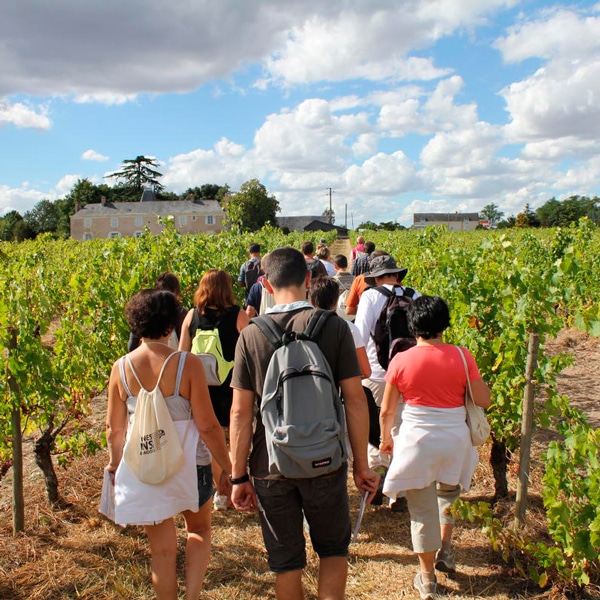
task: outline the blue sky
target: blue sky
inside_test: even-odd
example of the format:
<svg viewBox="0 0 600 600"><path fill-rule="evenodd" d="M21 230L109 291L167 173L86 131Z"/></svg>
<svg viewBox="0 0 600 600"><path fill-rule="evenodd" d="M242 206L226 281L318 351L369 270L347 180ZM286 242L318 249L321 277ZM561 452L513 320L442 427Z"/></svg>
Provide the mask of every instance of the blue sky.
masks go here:
<svg viewBox="0 0 600 600"><path fill-rule="evenodd" d="M340 224L347 210L350 227L366 220L411 223L414 212L476 211L493 202L508 216L519 212L527 202L533 209L553 197L600 194L600 3L591 2L554 3L550 0L250 0L169 0L105 0L102 4L84 0L6 0L0 22L0 120L0 214L15 209L23 214L41 200L62 198L81 177L100 183L125 160L142 154L158 159L166 188L177 193L206 183L227 184L234 191L248 179L259 179L280 202L283 215L319 214L328 207L328 188L334 189L333 206Z"/></svg>

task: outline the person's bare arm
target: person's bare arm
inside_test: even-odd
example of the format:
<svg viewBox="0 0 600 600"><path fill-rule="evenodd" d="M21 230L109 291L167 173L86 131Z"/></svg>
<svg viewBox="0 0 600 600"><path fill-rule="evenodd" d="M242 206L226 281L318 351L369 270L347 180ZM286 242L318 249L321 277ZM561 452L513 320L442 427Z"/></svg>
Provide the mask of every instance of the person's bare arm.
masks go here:
<svg viewBox="0 0 600 600"><path fill-rule="evenodd" d="M108 393L108 400L106 420L106 436L109 453L109 462L106 469L114 474L122 458L123 450L127 429L127 413L126 398L124 398L119 384L120 380L120 375L118 362L115 362L112 368L109 382Z"/></svg>
<svg viewBox="0 0 600 600"><path fill-rule="evenodd" d="M397 387L391 383L387 383L385 389L380 412L380 428L381 434L379 450L383 453L388 454L392 454L393 450L393 441L391 431L393 426L398 404L401 394Z"/></svg>
<svg viewBox="0 0 600 600"><path fill-rule="evenodd" d="M226 443L224 432L217 419L211 401L202 362L196 355L187 355L183 378L189 378L190 399L193 418L204 442L205 442L213 457L227 474L231 473L231 462Z"/></svg>
<svg viewBox="0 0 600 600"><path fill-rule="evenodd" d="M191 351L192 342L189 331L193 316L193 311L196 309L190 309L187 314L182 324L180 338L178 348L179 351Z"/></svg>
<svg viewBox="0 0 600 600"><path fill-rule="evenodd" d="M243 328L247 326L249 323L249 318L250 318L246 311L242 310L239 310L237 318L236 325L238 332L241 332Z"/></svg>
<svg viewBox="0 0 600 600"><path fill-rule="evenodd" d="M230 441L232 460L232 479L240 478L247 474L247 463L250 452L253 428L254 406L254 391L234 388L232 406L230 416ZM258 505L256 494L252 483L250 481L233 486L232 495L233 506L238 510L243 511L256 509Z"/></svg>
<svg viewBox="0 0 600 600"><path fill-rule="evenodd" d="M489 407L491 402L489 385L488 387L487 383L481 378L470 382L473 396L474 403L479 406L485 409Z"/></svg>
<svg viewBox="0 0 600 600"><path fill-rule="evenodd" d="M362 376L365 379L370 377L371 373L371 366L366 352L366 348L363 346L356 349L358 361Z"/></svg>

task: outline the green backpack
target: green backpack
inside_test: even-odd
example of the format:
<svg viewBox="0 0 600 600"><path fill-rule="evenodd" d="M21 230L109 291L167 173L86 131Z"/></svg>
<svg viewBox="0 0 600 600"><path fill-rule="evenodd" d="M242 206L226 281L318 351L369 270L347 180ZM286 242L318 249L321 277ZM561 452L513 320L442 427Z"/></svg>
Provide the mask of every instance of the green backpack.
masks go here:
<svg viewBox="0 0 600 600"><path fill-rule="evenodd" d="M200 317L195 309L190 329L192 340L191 352L199 356L202 361L208 386L219 386L224 383L233 367L234 362L225 360L218 329L219 321L215 323L209 328L201 328Z"/></svg>

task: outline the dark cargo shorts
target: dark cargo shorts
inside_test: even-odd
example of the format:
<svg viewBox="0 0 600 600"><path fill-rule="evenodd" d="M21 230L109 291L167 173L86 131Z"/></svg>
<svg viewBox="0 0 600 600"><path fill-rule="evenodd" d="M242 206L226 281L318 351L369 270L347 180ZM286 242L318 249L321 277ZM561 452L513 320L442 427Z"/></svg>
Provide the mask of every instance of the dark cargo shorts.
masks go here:
<svg viewBox="0 0 600 600"><path fill-rule="evenodd" d="M314 549L320 558L339 557L347 557L351 533L347 486L347 465L332 475L309 479L253 480L260 504L260 519L263 536L268 555L269 568L276 573L302 569L306 566L305 540L303 523L305 517L309 527L311 541Z"/></svg>

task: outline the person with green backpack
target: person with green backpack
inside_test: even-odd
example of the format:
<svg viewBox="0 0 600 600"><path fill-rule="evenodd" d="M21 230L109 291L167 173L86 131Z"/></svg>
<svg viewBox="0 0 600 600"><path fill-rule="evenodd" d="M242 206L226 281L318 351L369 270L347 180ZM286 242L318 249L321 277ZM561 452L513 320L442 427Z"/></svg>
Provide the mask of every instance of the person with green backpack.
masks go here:
<svg viewBox="0 0 600 600"><path fill-rule="evenodd" d="M249 323L248 315L235 302L232 277L225 270L211 269L204 274L194 294L194 308L189 311L182 326L179 350L187 350L200 357L206 376L212 404L219 423L225 431L229 426L229 417L232 400L232 390L230 386L235 348L240 333ZM220 469L218 464L213 464L213 469L217 491L215 495L215 509L220 510L227 508L228 498L219 487Z"/></svg>

